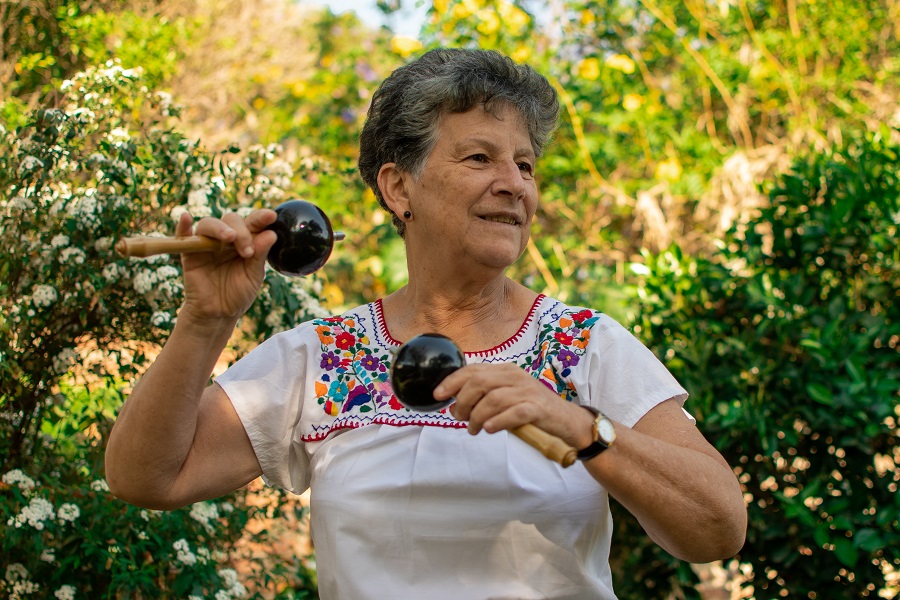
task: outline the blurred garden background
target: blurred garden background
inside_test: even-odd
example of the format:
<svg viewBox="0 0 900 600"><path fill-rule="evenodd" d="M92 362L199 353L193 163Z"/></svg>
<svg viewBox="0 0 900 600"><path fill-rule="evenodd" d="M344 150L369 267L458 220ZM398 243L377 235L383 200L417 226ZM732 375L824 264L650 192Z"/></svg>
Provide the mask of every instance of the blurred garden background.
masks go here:
<svg viewBox="0 0 900 600"><path fill-rule="evenodd" d="M274 205L296 196L315 202L347 236L322 271L297 281L269 272L264 289L235 334L221 368L276 331L374 299L404 284L404 246L355 171L357 137L376 84L409 58L437 45L495 48L545 73L562 98L561 126L537 170L542 197L530 244L511 274L535 290L610 313L653 349L690 391L689 407L701 428L733 466L743 486L750 519L746 545L732 561L696 566L675 560L641 536L637 522L615 505L614 576L620 599L897 598L900 593L900 444L898 436L900 385L900 0L358 0L368 18L294 0L0 0L0 596L11 598L317 598L314 548L307 542L305 501L257 483L233 495L167 513L132 508L108 494L102 462L105 437L131 386L168 335L180 303L180 265L175 257L126 261L111 251L116 238L137 233L170 234L181 211L202 215ZM397 26L401 15L418 14L414 32Z"/></svg>

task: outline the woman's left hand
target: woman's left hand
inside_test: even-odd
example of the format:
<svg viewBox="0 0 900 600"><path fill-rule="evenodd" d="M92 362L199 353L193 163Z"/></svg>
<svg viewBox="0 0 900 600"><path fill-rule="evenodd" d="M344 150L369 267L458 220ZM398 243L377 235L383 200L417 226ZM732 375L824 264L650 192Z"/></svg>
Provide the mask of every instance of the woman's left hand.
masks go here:
<svg viewBox="0 0 900 600"><path fill-rule="evenodd" d="M446 377L435 390L434 395L437 400L444 400L455 396L456 401L449 410L456 419L469 422L468 431L474 435L483 429L489 433L511 429L530 423L576 448L584 448L593 441L591 436L593 416L590 412L576 404L564 400L518 366L509 363L497 364L474 364L465 366Z"/></svg>

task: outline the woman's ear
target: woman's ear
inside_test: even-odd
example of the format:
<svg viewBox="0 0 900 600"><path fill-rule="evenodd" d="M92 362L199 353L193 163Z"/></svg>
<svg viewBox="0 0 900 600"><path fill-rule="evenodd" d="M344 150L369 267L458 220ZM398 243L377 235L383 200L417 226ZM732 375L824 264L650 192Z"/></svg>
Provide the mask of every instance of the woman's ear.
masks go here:
<svg viewBox="0 0 900 600"><path fill-rule="evenodd" d="M410 201L406 186L411 179L410 175L400 170L395 163L385 163L380 169L377 178L377 183L385 202L394 214L399 216L410 210Z"/></svg>

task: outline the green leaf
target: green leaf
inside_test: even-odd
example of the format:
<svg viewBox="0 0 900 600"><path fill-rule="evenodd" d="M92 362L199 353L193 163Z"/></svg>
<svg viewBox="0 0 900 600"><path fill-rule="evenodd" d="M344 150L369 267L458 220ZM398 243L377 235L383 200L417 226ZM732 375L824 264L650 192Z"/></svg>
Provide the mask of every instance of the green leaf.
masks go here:
<svg viewBox="0 0 900 600"><path fill-rule="evenodd" d="M818 383L809 383L806 387L806 391L813 400L827 406L831 406L833 402L833 396L828 387Z"/></svg>
<svg viewBox="0 0 900 600"><path fill-rule="evenodd" d="M859 549L870 552L878 550L884 547L884 542L879 531L873 528L864 528L857 531L852 539L853 539L853 544Z"/></svg>
<svg viewBox="0 0 900 600"><path fill-rule="evenodd" d="M846 538L840 538L834 542L835 549L835 553L840 562L849 568L853 568L857 562L859 557L859 554L852 541Z"/></svg>

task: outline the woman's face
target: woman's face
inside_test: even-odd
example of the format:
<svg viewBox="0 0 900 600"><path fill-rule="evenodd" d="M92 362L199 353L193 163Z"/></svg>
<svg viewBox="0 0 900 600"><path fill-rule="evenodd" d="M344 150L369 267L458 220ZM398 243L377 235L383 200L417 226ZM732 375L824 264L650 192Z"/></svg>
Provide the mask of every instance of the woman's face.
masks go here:
<svg viewBox="0 0 900 600"><path fill-rule="evenodd" d="M525 250L530 234L530 225L538 203L538 194L534 178L535 157L526 125L518 111L511 107L502 107L495 115L478 106L467 112L446 114L441 120L437 143L428 158L421 177L412 184L410 199L413 221L407 228L407 242L414 245L410 250L443 261L460 259L464 263L504 269L513 263Z"/></svg>

